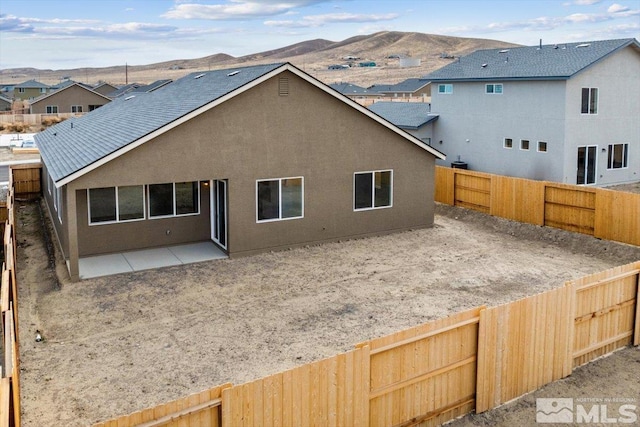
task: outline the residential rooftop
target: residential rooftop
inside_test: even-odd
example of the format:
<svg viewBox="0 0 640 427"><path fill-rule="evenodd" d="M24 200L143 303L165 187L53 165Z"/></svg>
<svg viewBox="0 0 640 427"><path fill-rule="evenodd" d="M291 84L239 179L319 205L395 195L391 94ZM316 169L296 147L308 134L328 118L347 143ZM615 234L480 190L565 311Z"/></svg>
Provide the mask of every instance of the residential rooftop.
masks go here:
<svg viewBox="0 0 640 427"><path fill-rule="evenodd" d="M609 55L630 45L640 50L640 45L636 39L625 39L568 43L499 49L479 50L460 58L454 62L427 75L422 78L432 81L463 81L486 80L530 80L534 79L549 80L567 79L588 67L600 61Z"/></svg>

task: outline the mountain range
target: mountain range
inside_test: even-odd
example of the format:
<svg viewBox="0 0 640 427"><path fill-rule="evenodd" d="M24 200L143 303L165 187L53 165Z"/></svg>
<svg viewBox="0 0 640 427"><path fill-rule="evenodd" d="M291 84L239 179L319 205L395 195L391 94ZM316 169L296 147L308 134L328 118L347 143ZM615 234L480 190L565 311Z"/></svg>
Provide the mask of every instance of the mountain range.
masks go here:
<svg viewBox="0 0 640 427"><path fill-rule="evenodd" d="M176 79L194 71L279 62L289 62L327 84L338 82L348 82L367 87L373 84L393 84L409 78L422 76L449 63L456 58L480 49L504 48L513 47L518 45L497 40L455 37L413 32L384 31L368 35L359 35L337 42L324 39L314 39L271 50L238 57L222 53L194 59L180 59L145 65L125 66L125 64L100 68L82 68L58 70L46 70L31 68L8 69L0 70L0 83L6 84L22 82L33 78L47 84L57 83L64 78L90 84L104 81L117 85L134 82L147 83L160 79ZM401 58L413 58L417 66L401 66ZM352 67L336 70L328 70L329 65L344 65L351 62ZM375 62L376 67L358 67L359 61Z"/></svg>

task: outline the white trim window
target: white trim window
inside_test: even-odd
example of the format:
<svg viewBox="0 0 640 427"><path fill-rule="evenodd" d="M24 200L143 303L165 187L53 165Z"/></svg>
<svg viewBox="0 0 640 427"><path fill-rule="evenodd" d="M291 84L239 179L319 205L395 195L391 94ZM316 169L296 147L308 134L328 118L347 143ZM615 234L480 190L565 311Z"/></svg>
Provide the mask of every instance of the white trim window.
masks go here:
<svg viewBox="0 0 640 427"><path fill-rule="evenodd" d="M453 92L453 84L439 84L438 87L438 94L452 94Z"/></svg>
<svg viewBox="0 0 640 427"><path fill-rule="evenodd" d="M72 105L71 108L71 113L82 113L83 111L83 106L81 105Z"/></svg>
<svg viewBox="0 0 640 427"><path fill-rule="evenodd" d="M289 177L287 178L256 180L256 222L264 222L304 218L304 177Z"/></svg>
<svg viewBox="0 0 640 427"><path fill-rule="evenodd" d="M545 141L538 141L537 147L537 151L542 153L546 153L548 150L548 143Z"/></svg>
<svg viewBox="0 0 640 427"><path fill-rule="evenodd" d="M513 147L513 139L511 138L504 138L503 147L506 149L512 149Z"/></svg>
<svg viewBox="0 0 640 427"><path fill-rule="evenodd" d="M503 92L503 84L501 83L495 83L493 84L486 84L485 87L485 93L488 94L502 94Z"/></svg>
<svg viewBox="0 0 640 427"><path fill-rule="evenodd" d="M89 225L114 223L135 221L144 219L145 206L144 189L144 185L130 186L112 187L88 189L87 192Z"/></svg>
<svg viewBox="0 0 640 427"><path fill-rule="evenodd" d="M622 169L628 167L628 157L629 143L619 144L608 144L608 158L607 169Z"/></svg>
<svg viewBox="0 0 640 427"><path fill-rule="evenodd" d="M581 114L598 114L598 88L582 88L581 97Z"/></svg>
<svg viewBox="0 0 640 427"><path fill-rule="evenodd" d="M379 170L377 171L358 172L354 173L354 211L377 209L392 207L393 191L393 170Z"/></svg>
<svg viewBox="0 0 640 427"><path fill-rule="evenodd" d="M57 114L58 112L58 106L56 105L47 105L46 108L46 114Z"/></svg>
<svg viewBox="0 0 640 427"><path fill-rule="evenodd" d="M525 151L529 150L530 146L530 141L527 139L521 139L520 144L520 149Z"/></svg>
<svg viewBox="0 0 640 427"><path fill-rule="evenodd" d="M198 181L193 181L189 182L170 183L156 184L151 184L147 186L148 190L149 218L162 218L176 216L196 215L200 213L200 206L199 185Z"/></svg>

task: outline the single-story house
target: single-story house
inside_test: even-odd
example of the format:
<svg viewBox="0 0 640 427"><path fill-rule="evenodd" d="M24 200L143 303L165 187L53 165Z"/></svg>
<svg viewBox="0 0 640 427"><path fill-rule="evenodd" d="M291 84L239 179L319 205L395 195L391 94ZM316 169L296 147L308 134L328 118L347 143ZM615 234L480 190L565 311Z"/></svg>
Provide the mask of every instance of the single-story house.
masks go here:
<svg viewBox="0 0 640 427"><path fill-rule="evenodd" d="M74 83L46 95L41 96L30 103L30 113L33 114L84 113L92 111L110 102L110 98L95 92L80 83Z"/></svg>
<svg viewBox="0 0 640 427"><path fill-rule="evenodd" d="M433 129L433 123L438 119L439 115L431 113L429 103L417 102L397 102L381 101L373 104L368 107L373 112L416 137L428 145L432 145Z"/></svg>
<svg viewBox="0 0 640 427"><path fill-rule="evenodd" d="M282 63L193 73L150 93L129 94L81 117L70 119L35 135L43 166L45 200L72 279L79 280L79 258L93 255L211 240L231 257L343 239L389 233L433 224L435 158L444 159L442 153L290 64Z"/></svg>
<svg viewBox="0 0 640 427"><path fill-rule="evenodd" d="M395 84L377 84L370 87L367 89L380 93L385 97L405 99L420 99L427 102L431 96L431 81L421 78L410 78Z"/></svg>
<svg viewBox="0 0 640 427"><path fill-rule="evenodd" d="M330 87L344 95L354 100L362 102L373 102L378 99L382 99L384 96L376 91L365 88L358 85L346 82L330 83Z"/></svg>

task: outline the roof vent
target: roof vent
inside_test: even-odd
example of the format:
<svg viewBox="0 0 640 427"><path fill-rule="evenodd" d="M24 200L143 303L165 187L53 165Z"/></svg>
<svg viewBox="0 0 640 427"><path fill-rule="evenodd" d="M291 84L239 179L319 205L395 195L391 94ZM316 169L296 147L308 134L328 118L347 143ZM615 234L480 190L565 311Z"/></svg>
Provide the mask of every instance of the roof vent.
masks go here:
<svg viewBox="0 0 640 427"><path fill-rule="evenodd" d="M227 74L227 76L233 76L239 73L240 73L241 70L235 70L237 71L233 71Z"/></svg>
<svg viewBox="0 0 640 427"><path fill-rule="evenodd" d="M279 80L278 91L279 89L279 96L288 96L289 94L289 81L288 77L280 77Z"/></svg>
<svg viewBox="0 0 640 427"><path fill-rule="evenodd" d="M131 95L129 96L124 99L125 101L135 98L135 95Z"/></svg>
<svg viewBox="0 0 640 427"><path fill-rule="evenodd" d="M580 44L576 46L576 48L580 48L589 47L590 45L590 43L582 43L584 44Z"/></svg>
<svg viewBox="0 0 640 427"><path fill-rule="evenodd" d="M488 64L487 63L483 63L481 66L482 68L486 68Z"/></svg>
<svg viewBox="0 0 640 427"><path fill-rule="evenodd" d="M207 74L205 73L201 73L203 74L200 74L194 77L194 79L198 79L201 78Z"/></svg>
<svg viewBox="0 0 640 427"><path fill-rule="evenodd" d="M506 53L510 50L506 49L502 49L504 50L501 50L497 53Z"/></svg>

